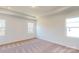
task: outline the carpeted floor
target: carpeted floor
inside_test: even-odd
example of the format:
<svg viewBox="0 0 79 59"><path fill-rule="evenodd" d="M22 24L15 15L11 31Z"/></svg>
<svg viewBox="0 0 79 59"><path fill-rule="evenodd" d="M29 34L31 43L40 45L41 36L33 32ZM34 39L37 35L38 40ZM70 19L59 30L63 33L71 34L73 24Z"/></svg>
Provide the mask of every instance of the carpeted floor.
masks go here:
<svg viewBox="0 0 79 59"><path fill-rule="evenodd" d="M50 43L50 42L38 39L30 39L32 40L28 40L15 43L5 45L1 46L0 47L0 53L78 53L79 51L79 50L74 49L63 46L52 43Z"/></svg>

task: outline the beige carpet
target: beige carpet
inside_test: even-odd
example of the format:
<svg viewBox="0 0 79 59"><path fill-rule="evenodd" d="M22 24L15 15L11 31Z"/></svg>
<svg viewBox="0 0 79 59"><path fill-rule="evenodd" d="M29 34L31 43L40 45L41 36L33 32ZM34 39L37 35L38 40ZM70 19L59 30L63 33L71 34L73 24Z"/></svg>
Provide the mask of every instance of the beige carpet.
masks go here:
<svg viewBox="0 0 79 59"><path fill-rule="evenodd" d="M77 50L70 48L59 45L52 43L50 43L50 42L38 39L30 39L32 40L28 40L15 43L5 45L1 46L0 47L0 53L78 53L79 51L79 50Z"/></svg>

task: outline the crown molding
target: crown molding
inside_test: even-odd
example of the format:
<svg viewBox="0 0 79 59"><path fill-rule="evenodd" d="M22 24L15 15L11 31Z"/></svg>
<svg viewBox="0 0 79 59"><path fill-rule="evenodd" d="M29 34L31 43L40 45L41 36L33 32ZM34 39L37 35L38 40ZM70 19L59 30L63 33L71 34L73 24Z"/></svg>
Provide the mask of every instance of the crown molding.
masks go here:
<svg viewBox="0 0 79 59"><path fill-rule="evenodd" d="M10 15L20 16L20 17L24 17L24 18L36 19L36 17L35 16L33 16L20 12L10 9L0 7L0 9L2 10L0 13L3 13L3 14L10 14ZM4 12L5 10L6 12ZM3 11L3 12L2 11Z"/></svg>
<svg viewBox="0 0 79 59"><path fill-rule="evenodd" d="M61 8L60 8L54 11L46 13L45 14L40 16L41 17L45 17L50 15L54 15L58 13L68 9L72 7L70 6L66 7L68 6Z"/></svg>

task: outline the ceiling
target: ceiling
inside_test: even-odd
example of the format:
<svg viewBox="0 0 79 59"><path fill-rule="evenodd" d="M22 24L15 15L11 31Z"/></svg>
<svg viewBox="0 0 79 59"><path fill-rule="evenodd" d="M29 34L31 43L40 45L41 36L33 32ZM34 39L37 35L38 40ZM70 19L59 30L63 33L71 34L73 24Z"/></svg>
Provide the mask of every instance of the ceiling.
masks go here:
<svg viewBox="0 0 79 59"><path fill-rule="evenodd" d="M67 6L3 6L0 8L5 8L11 10L19 12L26 14L27 14L38 17L45 16L58 13L64 11L65 9L65 12L70 11L76 9L76 8L79 9L79 7L73 8L75 7ZM66 11L66 10L67 10L68 11Z"/></svg>
<svg viewBox="0 0 79 59"><path fill-rule="evenodd" d="M32 15L39 16L43 16L48 13L56 10L57 9L61 8L62 7L57 7L53 6L55 7L49 6L45 6L39 7L41 6L35 7L30 7L32 6L28 7L24 6L23 8L23 6L21 7L16 8L18 7L12 7L13 9L18 10L21 12L27 13Z"/></svg>

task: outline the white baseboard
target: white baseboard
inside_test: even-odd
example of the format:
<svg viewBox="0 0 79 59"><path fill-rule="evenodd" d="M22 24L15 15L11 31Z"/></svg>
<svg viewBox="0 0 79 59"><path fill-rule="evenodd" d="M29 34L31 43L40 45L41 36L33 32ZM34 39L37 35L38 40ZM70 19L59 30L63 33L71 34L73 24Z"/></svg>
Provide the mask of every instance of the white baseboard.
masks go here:
<svg viewBox="0 0 79 59"><path fill-rule="evenodd" d="M32 39L36 39L36 37L31 37L33 38L28 38L24 39L20 40L22 39L18 40L17 40L6 42L4 42L0 43L0 47L1 46L14 43L23 41Z"/></svg>
<svg viewBox="0 0 79 59"><path fill-rule="evenodd" d="M68 45L55 42L52 42L44 39L38 38L36 39L39 39L44 40L49 42L52 43L57 44L63 46L74 49L79 50L79 48L78 48L74 46L70 46L70 44L68 47Z"/></svg>

